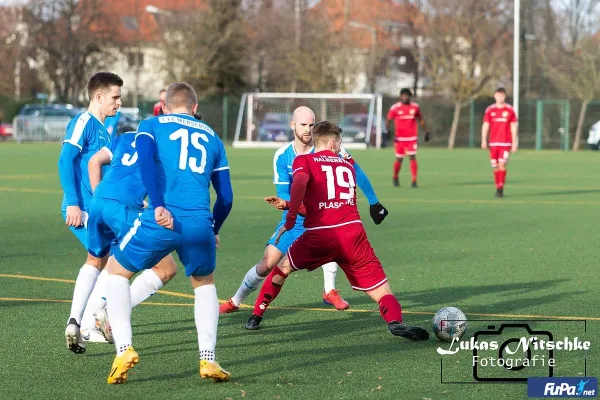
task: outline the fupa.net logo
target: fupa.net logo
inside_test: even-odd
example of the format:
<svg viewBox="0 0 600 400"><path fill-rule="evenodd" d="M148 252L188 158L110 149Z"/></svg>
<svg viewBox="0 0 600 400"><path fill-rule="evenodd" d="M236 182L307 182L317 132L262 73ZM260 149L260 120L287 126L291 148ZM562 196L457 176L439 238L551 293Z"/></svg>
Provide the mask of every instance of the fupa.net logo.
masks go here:
<svg viewBox="0 0 600 400"><path fill-rule="evenodd" d="M579 397L584 398L593 398L597 397L597 378L593 377L556 377L552 378L546 377L533 377L528 379L528 396L531 398L575 398Z"/></svg>

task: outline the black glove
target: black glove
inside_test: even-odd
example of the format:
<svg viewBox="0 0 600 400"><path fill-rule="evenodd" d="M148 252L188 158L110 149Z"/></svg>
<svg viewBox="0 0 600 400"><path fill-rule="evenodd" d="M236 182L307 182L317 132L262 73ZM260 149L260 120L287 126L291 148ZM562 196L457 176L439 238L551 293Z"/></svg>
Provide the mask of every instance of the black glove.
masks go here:
<svg viewBox="0 0 600 400"><path fill-rule="evenodd" d="M424 139L426 143L427 142L431 139L431 134L430 132L426 132L425 135Z"/></svg>
<svg viewBox="0 0 600 400"><path fill-rule="evenodd" d="M382 205L378 202L378 203L371 205L370 206L370 215L376 225L379 225L385 218L388 214L389 214L387 209Z"/></svg>

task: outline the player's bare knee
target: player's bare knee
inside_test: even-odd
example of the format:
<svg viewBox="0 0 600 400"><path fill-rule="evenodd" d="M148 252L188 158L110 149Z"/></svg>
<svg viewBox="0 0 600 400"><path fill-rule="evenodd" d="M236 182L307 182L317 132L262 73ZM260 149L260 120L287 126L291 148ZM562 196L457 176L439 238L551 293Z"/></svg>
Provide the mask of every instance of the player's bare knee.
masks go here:
<svg viewBox="0 0 600 400"><path fill-rule="evenodd" d="M169 281L176 275L177 271L177 267L171 255L169 255L162 260L155 266L152 269L156 275L160 278L164 285Z"/></svg>
<svg viewBox="0 0 600 400"><path fill-rule="evenodd" d="M274 246L268 245L266 248L261 261L257 264L256 269L257 274L262 277L266 277L276 265L280 262L284 255Z"/></svg>
<svg viewBox="0 0 600 400"><path fill-rule="evenodd" d="M98 258L89 254L88 254L86 262L87 265L90 265L96 268L101 271L102 271L106 264L108 257L108 256L102 258Z"/></svg>
<svg viewBox="0 0 600 400"><path fill-rule="evenodd" d="M214 272L206 276L190 276L190 281L193 288L194 289L195 289L202 286L214 284Z"/></svg>
<svg viewBox="0 0 600 400"><path fill-rule="evenodd" d="M498 167L498 170L501 171L505 171L506 169L506 164L500 163Z"/></svg>
<svg viewBox="0 0 600 400"><path fill-rule="evenodd" d="M393 294L390 287L389 283L385 283L385 284L373 290L367 291L366 294L370 296L375 302L379 302L380 299L385 296L391 294Z"/></svg>
<svg viewBox="0 0 600 400"><path fill-rule="evenodd" d="M396 159L400 164L402 163L404 158L402 157L396 157Z"/></svg>

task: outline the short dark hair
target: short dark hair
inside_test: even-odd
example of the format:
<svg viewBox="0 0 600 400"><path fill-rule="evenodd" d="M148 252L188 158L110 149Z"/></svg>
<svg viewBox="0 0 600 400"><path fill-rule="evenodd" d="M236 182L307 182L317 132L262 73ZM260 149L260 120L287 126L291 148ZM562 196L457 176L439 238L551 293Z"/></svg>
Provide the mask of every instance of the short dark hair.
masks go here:
<svg viewBox="0 0 600 400"><path fill-rule="evenodd" d="M330 139L341 139L342 129L334 123L327 121L322 121L317 123L313 126L312 133L314 143L326 141Z"/></svg>
<svg viewBox="0 0 600 400"><path fill-rule="evenodd" d="M163 94L161 93L166 92L166 89L161 89L159 92L159 94Z"/></svg>
<svg viewBox="0 0 600 400"><path fill-rule="evenodd" d="M170 110L181 107L185 107L190 113L194 110L193 109L197 104L197 96L193 88L188 84L184 82L176 82L169 86L166 92L165 105Z"/></svg>
<svg viewBox="0 0 600 400"><path fill-rule="evenodd" d="M496 89L494 93L502 93L506 95L506 93L507 93L505 88L504 87L500 87Z"/></svg>
<svg viewBox="0 0 600 400"><path fill-rule="evenodd" d="M400 96L403 96L401 95L406 94L412 97L412 91L408 88L402 88L400 92Z"/></svg>
<svg viewBox="0 0 600 400"><path fill-rule="evenodd" d="M101 91L110 89L110 87L114 86L123 87L123 80L117 75L113 73L109 72L98 72L90 77L87 84L87 88L89 100L92 100L97 91Z"/></svg>

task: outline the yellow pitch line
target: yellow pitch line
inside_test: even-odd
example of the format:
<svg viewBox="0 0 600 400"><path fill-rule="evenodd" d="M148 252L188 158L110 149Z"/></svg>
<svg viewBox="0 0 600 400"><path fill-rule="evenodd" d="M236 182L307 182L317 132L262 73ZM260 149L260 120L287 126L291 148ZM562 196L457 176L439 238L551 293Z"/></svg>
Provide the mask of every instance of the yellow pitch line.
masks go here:
<svg viewBox="0 0 600 400"><path fill-rule="evenodd" d="M577 320L600 321L600 317L570 316L553 316L529 314L503 314L481 313L466 313L471 316L509 318L521 318L544 319L569 320ZM41 277L11 274L0 274L1 277L32 280L47 281L66 283L74 283L74 280ZM304 311L331 312L339 312L332 308L308 308L298 307L274 306L269 309L281 310ZM71 302L71 300L53 299L5 298L0 296L0 301L47 302ZM159 290L158 293L178 297L194 299L194 295L183 293L163 290ZM176 306L193 306L193 303L172 303L150 302L145 302L141 304L168 306L166 305ZM404 314L415 315L433 315L435 312L417 311L403 311ZM346 312L365 313L369 313L378 312L375 310L355 309L351 309ZM241 304L239 308L252 310L253 306ZM219 300L220 304L226 302L225 300Z"/></svg>

